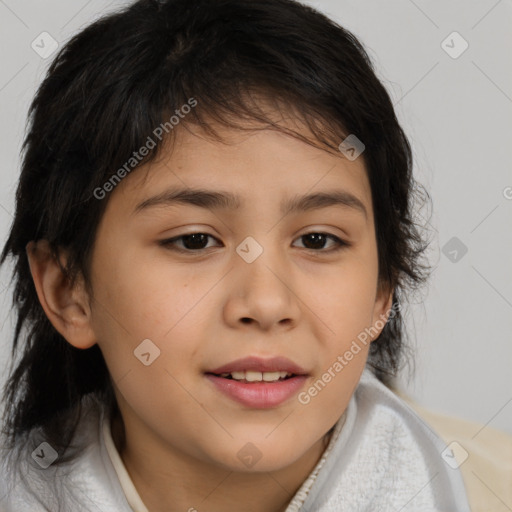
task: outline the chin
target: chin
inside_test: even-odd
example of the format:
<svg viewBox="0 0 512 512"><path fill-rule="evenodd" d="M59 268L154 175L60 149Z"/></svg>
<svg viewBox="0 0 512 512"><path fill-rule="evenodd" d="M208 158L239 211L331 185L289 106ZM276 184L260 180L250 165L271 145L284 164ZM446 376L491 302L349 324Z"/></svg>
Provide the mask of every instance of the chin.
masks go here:
<svg viewBox="0 0 512 512"><path fill-rule="evenodd" d="M297 441L290 436L288 436L289 446L279 439L271 442L267 440L260 442L256 440L251 441L247 440L241 441L237 440L229 443L228 452L225 451L221 454L215 454L213 463L229 471L244 473L258 473L273 472L281 470L295 463L304 453L297 451ZM247 435L246 439L252 438Z"/></svg>

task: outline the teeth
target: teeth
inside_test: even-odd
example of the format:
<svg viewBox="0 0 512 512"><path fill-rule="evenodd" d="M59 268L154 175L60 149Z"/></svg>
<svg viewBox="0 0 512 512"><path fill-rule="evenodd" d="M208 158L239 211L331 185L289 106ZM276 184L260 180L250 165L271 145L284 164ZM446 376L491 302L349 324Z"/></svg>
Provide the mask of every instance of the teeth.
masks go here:
<svg viewBox="0 0 512 512"><path fill-rule="evenodd" d="M276 381L280 378L282 378L286 377L287 373L286 372L281 372L277 371L278 372L266 372L262 373L262 380L266 382L269 382ZM281 376L281 373L285 374Z"/></svg>
<svg viewBox="0 0 512 512"><path fill-rule="evenodd" d="M230 374L234 380L245 380L248 382L274 382L280 379L283 379L288 376L291 376L292 374L285 371L266 372L248 371L236 371L234 372L221 374L221 377L227 378Z"/></svg>

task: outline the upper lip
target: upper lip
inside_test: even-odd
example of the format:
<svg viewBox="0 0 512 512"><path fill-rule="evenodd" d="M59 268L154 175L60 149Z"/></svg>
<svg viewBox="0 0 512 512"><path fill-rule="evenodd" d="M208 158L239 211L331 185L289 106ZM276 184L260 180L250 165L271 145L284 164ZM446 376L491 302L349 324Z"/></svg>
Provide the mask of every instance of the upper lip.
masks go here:
<svg viewBox="0 0 512 512"><path fill-rule="evenodd" d="M267 372L286 371L286 372L298 375L306 375L308 372L289 359L281 356L266 359L253 356L241 358L206 372L216 374L229 373L237 371L250 371Z"/></svg>

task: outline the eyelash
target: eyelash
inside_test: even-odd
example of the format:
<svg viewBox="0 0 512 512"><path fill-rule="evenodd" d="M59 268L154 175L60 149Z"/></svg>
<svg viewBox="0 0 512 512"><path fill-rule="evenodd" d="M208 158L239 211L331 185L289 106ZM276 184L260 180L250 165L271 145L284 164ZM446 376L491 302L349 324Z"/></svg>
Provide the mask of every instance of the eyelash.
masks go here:
<svg viewBox="0 0 512 512"><path fill-rule="evenodd" d="M207 233L197 232L192 232L190 233L186 233L170 239L161 240L159 244L167 249L182 253L197 254L206 250L206 248L200 249L183 249L175 246L175 242L188 236L195 235L205 235L218 241L215 237ZM332 234L323 232L312 231L299 236L298 239L302 238L309 235L316 234L323 235L334 240L337 245L334 249L327 250L321 249L310 249L306 248L306 250L315 253L325 253L330 254L335 253L351 245L347 242Z"/></svg>

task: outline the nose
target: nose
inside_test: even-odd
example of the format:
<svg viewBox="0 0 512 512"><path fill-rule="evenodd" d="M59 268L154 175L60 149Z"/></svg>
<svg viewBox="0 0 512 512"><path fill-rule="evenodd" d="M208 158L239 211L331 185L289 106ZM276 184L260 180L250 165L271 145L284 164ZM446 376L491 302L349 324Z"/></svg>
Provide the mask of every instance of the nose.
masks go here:
<svg viewBox="0 0 512 512"><path fill-rule="evenodd" d="M249 240L237 248L237 253L241 252L242 256L236 258L235 267L231 273L231 294L226 307L226 320L234 326L253 324L263 331L281 327L289 329L296 325L299 319L300 311L297 286L294 282L294 275L292 268L276 250L272 250L268 244L264 247L260 246L262 250L258 250L254 242Z"/></svg>

